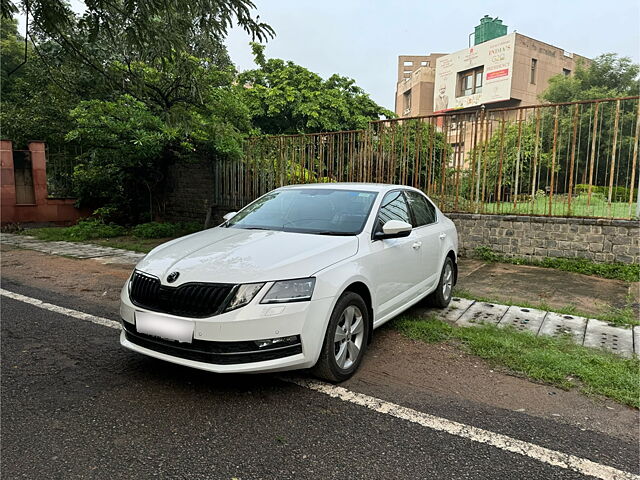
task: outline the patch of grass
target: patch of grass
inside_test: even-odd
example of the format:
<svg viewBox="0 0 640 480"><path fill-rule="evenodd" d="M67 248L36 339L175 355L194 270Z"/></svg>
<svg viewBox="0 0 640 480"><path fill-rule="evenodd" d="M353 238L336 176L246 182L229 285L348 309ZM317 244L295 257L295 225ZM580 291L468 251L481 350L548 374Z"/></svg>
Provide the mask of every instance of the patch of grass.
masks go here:
<svg viewBox="0 0 640 480"><path fill-rule="evenodd" d="M632 218L635 212L636 206L635 201L629 205L628 201L613 201L610 205L606 194L598 193L592 194L590 204L588 205L588 194L581 193L572 199L570 216L589 217ZM529 200L519 201L515 207L512 202L486 203L484 208L485 212L508 214L520 214L547 215L549 211L549 196L536 196L533 201ZM568 197L564 195L554 195L552 202L552 216L569 216L568 205Z"/></svg>
<svg viewBox="0 0 640 480"><path fill-rule="evenodd" d="M100 220L94 219L80 220L77 224L69 227L51 227L30 229L23 232L24 233L45 241L64 241L79 242L101 238L108 238L120 236L126 234L126 228L118 225L104 223Z"/></svg>
<svg viewBox="0 0 640 480"><path fill-rule="evenodd" d="M115 224L105 224L102 220L94 219L80 220L76 225L68 227L50 227L29 229L20 232L37 238L44 241L60 241L81 242L90 241L97 244L126 249L145 253L154 247L171 239L193 233L203 228L200 224L193 222L167 223L153 222L137 225L129 229Z"/></svg>
<svg viewBox="0 0 640 480"><path fill-rule="evenodd" d="M569 305L558 307L552 307L543 302L537 304L523 301L499 300L492 298L475 295L467 290L454 287L454 296L485 303L510 305L526 308L536 309L546 311L550 311L561 314L586 317L601 320L617 326L628 327L640 325L640 321L631 306L621 308L611 307L608 312L598 314L581 312L573 305ZM632 302L629 298L628 303Z"/></svg>
<svg viewBox="0 0 640 480"><path fill-rule="evenodd" d="M568 338L537 337L527 332L520 332L510 328L501 329L491 325L486 325L472 328L456 327L436 319L402 317L393 322L393 327L409 338L431 343L447 341L458 344L467 352L540 382L546 383L565 389L578 388L586 394L599 394L636 408L640 408L640 362L637 358L626 359L607 352L576 345Z"/></svg>
<svg viewBox="0 0 640 480"><path fill-rule="evenodd" d="M486 246L479 246L474 251L474 257L487 262L497 262L521 265L530 265L595 276L632 282L640 281L640 264L606 263L597 263L587 259L575 258L559 258L549 257L539 260L520 257L507 257L499 253L492 250Z"/></svg>
<svg viewBox="0 0 640 480"><path fill-rule="evenodd" d="M94 243L99 245L128 250L141 253L147 253L157 246L170 240L172 238L150 239L140 239L130 236L125 236L121 237L117 237L109 239L99 239L93 242Z"/></svg>

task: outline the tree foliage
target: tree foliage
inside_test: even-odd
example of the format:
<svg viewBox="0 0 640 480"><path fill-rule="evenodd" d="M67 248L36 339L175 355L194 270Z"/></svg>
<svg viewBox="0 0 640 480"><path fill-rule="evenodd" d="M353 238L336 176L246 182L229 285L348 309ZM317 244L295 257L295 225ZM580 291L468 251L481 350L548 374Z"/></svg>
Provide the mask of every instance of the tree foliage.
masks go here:
<svg viewBox="0 0 640 480"><path fill-rule="evenodd" d="M360 87L356 86L354 80L335 74L326 80L305 68L292 62L278 59L267 59L264 54L264 45L253 43L252 47L258 69L243 72L239 77L239 83L243 88L243 97L251 112L254 125L264 134L288 134L360 129L366 127L370 121L379 119L381 115L392 117L393 113L376 104Z"/></svg>
<svg viewBox="0 0 640 480"><path fill-rule="evenodd" d="M19 36L15 19L2 18L1 54L2 96L0 100L0 118L3 138L10 138L19 149L29 140L44 140L52 153L65 152L76 159L71 181L80 205L108 213L107 219L130 222L152 219L162 212L162 197L169 167L205 157L213 161L242 155L244 138L251 133L305 132L361 128L388 111L375 104L352 80L336 75L326 80L291 62L265 59L261 45L254 46L259 68L238 76L222 40L232 24L238 24L260 41L273 34L272 29L252 16L250 0L140 1L127 0L86 2L84 12L78 16L63 0L9 2L2 0L3 16L28 6L29 26L26 39Z"/></svg>
<svg viewBox="0 0 640 480"><path fill-rule="evenodd" d="M87 55L86 45L76 41L78 32L83 32L91 40L104 36L117 37L119 42L131 51L143 52L147 51L152 55L167 56L193 47L193 39L197 37L218 42L224 38L233 25L239 26L256 39L263 41L275 35L273 29L253 14L255 6L251 0L98 0L84 1L81 15L76 15L66 0L0 0L0 12L3 18L10 18L20 11L29 15L33 30L38 34L55 41L70 52L94 66L93 59Z"/></svg>
<svg viewBox="0 0 640 480"><path fill-rule="evenodd" d="M633 63L629 57L621 57L613 53L607 53L597 57L587 65L579 63L574 73L568 76L561 74L551 77L547 90L542 94L541 99L548 102L556 103L605 98L612 98L638 95L640 91L640 65Z"/></svg>

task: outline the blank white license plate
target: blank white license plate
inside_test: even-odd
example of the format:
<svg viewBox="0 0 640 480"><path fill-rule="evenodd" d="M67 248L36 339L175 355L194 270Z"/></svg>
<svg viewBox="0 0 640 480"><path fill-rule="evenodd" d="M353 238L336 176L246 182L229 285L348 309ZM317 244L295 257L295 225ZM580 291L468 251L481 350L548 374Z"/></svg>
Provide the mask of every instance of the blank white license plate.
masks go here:
<svg viewBox="0 0 640 480"><path fill-rule="evenodd" d="M136 322L136 328L139 333L160 337L165 339L174 340L185 343L192 343L194 325L192 321L170 318L145 312L136 312L135 316Z"/></svg>

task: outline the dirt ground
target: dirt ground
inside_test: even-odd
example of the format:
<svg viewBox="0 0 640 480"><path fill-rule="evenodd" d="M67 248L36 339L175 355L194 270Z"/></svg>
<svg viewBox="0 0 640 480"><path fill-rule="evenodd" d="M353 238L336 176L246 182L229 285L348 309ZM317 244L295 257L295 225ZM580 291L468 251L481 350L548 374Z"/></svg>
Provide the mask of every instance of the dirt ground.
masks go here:
<svg viewBox="0 0 640 480"><path fill-rule="evenodd" d="M631 297L631 303L637 303L640 286L638 282L632 283L546 268L531 266L494 263L485 263L476 259L460 259L460 270L457 288L479 297L484 297L496 302L511 303L525 303L533 306L543 304L553 309L560 309L573 306L581 314L596 315L608 312L612 307L621 308L627 306Z"/></svg>
<svg viewBox="0 0 640 480"><path fill-rule="evenodd" d="M453 398L471 401L489 407L496 407L562 422L628 440L633 440L639 427L638 411L602 398L584 396L576 391L565 391L545 385L537 384L511 374L471 355L467 355L454 345L442 344L426 344L408 339L394 331L391 324L377 331L360 373L346 383L352 390L365 385L368 391L378 392L382 398L396 398L419 403L426 396L448 402ZM1 273L3 280L61 293L104 308L112 317L117 316L120 290L131 270L131 266L105 265L90 259L83 260L60 257L2 246ZM465 263L461 273L461 286L469 283L468 277L481 276L488 293L507 295L509 273L495 265L482 266ZM520 273L510 280L515 285L529 282L530 291L539 293L541 300L551 305L553 301L568 303L565 299L580 300L580 305L589 306L587 299L591 294L576 292L569 297L561 295L537 274ZM544 281L544 285L534 287L532 283Z"/></svg>

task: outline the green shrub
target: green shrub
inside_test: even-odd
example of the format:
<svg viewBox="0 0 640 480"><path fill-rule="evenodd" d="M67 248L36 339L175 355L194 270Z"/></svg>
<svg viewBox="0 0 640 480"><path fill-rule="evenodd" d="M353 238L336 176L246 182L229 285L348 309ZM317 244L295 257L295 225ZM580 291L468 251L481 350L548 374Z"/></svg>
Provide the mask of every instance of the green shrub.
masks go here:
<svg viewBox="0 0 640 480"><path fill-rule="evenodd" d="M203 228L199 223L191 222L169 223L165 222L151 222L137 225L131 229L131 233L134 237L146 239L176 237L186 235L200 230Z"/></svg>
<svg viewBox="0 0 640 480"><path fill-rule="evenodd" d="M619 202L624 202L629 200L630 193L630 189L626 187L622 186L613 187L612 194L612 201ZM594 185L591 190L593 195L601 196L608 199L609 190L609 186L604 186ZM589 184L577 184L574 189L575 193L580 194L587 194L589 189Z"/></svg>
<svg viewBox="0 0 640 480"><path fill-rule="evenodd" d="M102 220L92 219L79 221L76 225L67 228L65 236L70 240L74 240L81 241L98 238L110 238L125 235L127 230L121 226L113 224L105 224Z"/></svg>
<svg viewBox="0 0 640 480"><path fill-rule="evenodd" d="M30 230L26 233L33 235L42 240L53 241L83 241L100 238L111 238L126 235L127 231L124 227L113 224L106 224L101 220L93 218L79 221L76 225L64 228L57 227L45 228L41 228Z"/></svg>

